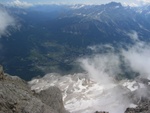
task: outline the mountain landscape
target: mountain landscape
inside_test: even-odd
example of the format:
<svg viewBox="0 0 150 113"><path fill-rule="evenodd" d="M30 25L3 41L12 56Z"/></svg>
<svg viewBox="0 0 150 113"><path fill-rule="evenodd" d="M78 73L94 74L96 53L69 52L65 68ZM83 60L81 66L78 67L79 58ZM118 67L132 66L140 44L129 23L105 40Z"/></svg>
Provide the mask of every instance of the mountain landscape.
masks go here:
<svg viewBox="0 0 150 113"><path fill-rule="evenodd" d="M114 2L110 2L110 3L98 5L90 5L76 4L72 5L58 4L39 4L26 7L21 7L5 4L0 4L0 62L4 69L8 74L4 73L0 65L0 112L17 113L67 113L108 113L149 113L150 109L149 98L150 94L149 90L150 80L150 70L149 72L150 63L150 5L146 4L136 7L126 6L120 3ZM12 100L10 95L14 95Z"/></svg>
<svg viewBox="0 0 150 113"><path fill-rule="evenodd" d="M118 3L113 2L108 4L102 5L41 5L35 6L28 8L23 9L14 7L5 7L6 10L17 19L17 26L16 30L9 29L11 34L8 38L7 34L0 39L3 48L1 51L1 56L0 61L9 73L20 76L24 79L29 80L34 77L38 75L42 76L46 73L50 72L54 72L69 73L74 71L76 66L75 60L79 57L91 54L92 52L88 47L96 45L105 44L110 44L116 47L120 46L120 43L127 44L132 43L132 38L131 40L128 34L133 33L138 33L140 39L144 41L149 41L150 33L149 34L150 24L149 20L150 18L150 13L149 15L150 8L149 6L136 8L129 7L125 7Z"/></svg>

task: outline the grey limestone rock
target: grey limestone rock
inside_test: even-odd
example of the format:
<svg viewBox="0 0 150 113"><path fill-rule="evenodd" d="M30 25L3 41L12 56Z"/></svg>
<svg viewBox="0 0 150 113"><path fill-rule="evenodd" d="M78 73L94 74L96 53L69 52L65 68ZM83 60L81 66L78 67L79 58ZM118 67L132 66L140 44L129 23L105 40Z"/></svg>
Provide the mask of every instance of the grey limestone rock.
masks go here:
<svg viewBox="0 0 150 113"><path fill-rule="evenodd" d="M125 113L150 113L150 101L146 99L146 100L140 102L140 104L135 108L128 108L126 109Z"/></svg>
<svg viewBox="0 0 150 113"><path fill-rule="evenodd" d="M57 113L67 113L67 112L64 107L63 103L62 96L60 89L56 87L51 87L47 89L42 91L38 94L39 98L43 101L42 102L51 107L57 111Z"/></svg>
<svg viewBox="0 0 150 113"><path fill-rule="evenodd" d="M3 68L0 64L0 80L4 79L4 75Z"/></svg>
<svg viewBox="0 0 150 113"><path fill-rule="evenodd" d="M6 76L5 77L5 79L0 79L0 113L65 113L65 110L63 105L61 93L59 89L53 87L48 90L44 91L42 91L40 95L41 99L36 96L35 96L34 92L30 90L30 88L26 82L26 81L23 80L16 76L11 76L7 74L4 73L2 67L0 67L0 75ZM42 95L44 97L41 97Z"/></svg>

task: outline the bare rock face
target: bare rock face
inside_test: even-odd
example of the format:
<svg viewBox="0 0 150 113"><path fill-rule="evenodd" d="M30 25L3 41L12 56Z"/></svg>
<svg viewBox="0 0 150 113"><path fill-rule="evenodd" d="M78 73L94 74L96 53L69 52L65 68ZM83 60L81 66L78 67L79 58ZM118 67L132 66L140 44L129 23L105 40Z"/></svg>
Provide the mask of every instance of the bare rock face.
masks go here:
<svg viewBox="0 0 150 113"><path fill-rule="evenodd" d="M27 86L29 85L23 80L16 76L11 76L7 74L4 74L2 67L0 67L0 74L1 78L0 83L0 113L66 113L63 105L61 93L59 89L55 87L53 87L45 91L42 91L39 97L42 97L41 98L41 99L35 96L33 92L29 89L31 88ZM5 79L2 78L5 76ZM45 96L43 97L40 96Z"/></svg>
<svg viewBox="0 0 150 113"><path fill-rule="evenodd" d="M22 80L16 80L13 78L12 80L11 76L8 80L0 81L0 113L57 113L54 110L45 104L39 99L35 97L34 97L28 86L22 82L20 81Z"/></svg>
<svg viewBox="0 0 150 113"><path fill-rule="evenodd" d="M145 100L141 102L140 103L136 108L127 108L125 112L126 113L150 113L150 101L149 100Z"/></svg>
<svg viewBox="0 0 150 113"><path fill-rule="evenodd" d="M0 80L3 80L4 79L4 75L3 68L0 64Z"/></svg>
<svg viewBox="0 0 150 113"><path fill-rule="evenodd" d="M49 106L57 111L57 113L67 113L67 112L64 107L63 103L62 96L60 89L56 87L51 87L47 89L42 91L38 94L40 99L42 100L42 102Z"/></svg>
<svg viewBox="0 0 150 113"><path fill-rule="evenodd" d="M97 111L94 113L108 113L110 112L101 111Z"/></svg>

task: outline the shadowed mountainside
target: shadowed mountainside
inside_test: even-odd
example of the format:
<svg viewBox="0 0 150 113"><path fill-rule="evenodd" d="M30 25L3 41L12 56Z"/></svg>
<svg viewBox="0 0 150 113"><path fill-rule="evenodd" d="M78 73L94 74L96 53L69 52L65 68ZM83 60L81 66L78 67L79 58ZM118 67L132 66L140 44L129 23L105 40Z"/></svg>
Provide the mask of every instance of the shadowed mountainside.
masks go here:
<svg viewBox="0 0 150 113"><path fill-rule="evenodd" d="M144 41L149 41L150 33L149 28L150 30L150 13L149 15L150 7L146 6L143 8L137 8L125 7L118 3L113 2L108 4L102 5L75 5L71 6L63 5L50 5L36 6L24 9L12 7L6 9L18 20L21 28L17 31L10 29L11 36L1 38L0 40L2 48L0 54L0 62L5 68L7 72L13 75L17 75L22 78L26 80L30 80L34 77L38 75L44 76L47 73L54 72L69 73L75 70L74 68L77 67L75 61L78 57L82 57L88 55L92 53L91 49L86 49L90 46L105 44L110 44L117 48L124 45L128 44L132 42L129 35L133 33L137 33L140 39Z"/></svg>

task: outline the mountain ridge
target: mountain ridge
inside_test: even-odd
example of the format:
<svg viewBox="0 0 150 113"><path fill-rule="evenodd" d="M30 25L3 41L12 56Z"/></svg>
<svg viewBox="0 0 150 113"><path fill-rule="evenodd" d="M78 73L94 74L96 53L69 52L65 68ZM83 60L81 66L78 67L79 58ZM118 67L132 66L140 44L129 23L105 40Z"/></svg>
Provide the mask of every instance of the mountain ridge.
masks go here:
<svg viewBox="0 0 150 113"><path fill-rule="evenodd" d="M25 9L13 8L12 11L10 7L6 7L13 16L18 18L19 23L21 26L19 30L15 32L11 32L11 36L9 37L4 36L4 37L0 39L1 45L3 45L3 49L1 49L1 56L0 61L4 66L7 71L13 75L18 75L27 80L29 80L34 77L38 75L42 76L47 73L52 72L69 73L73 71L77 67L75 62L77 58L91 54L92 54L92 50L86 49L90 46L105 44L110 44L116 47L120 47L121 44L132 44L133 42L129 35L130 34L137 33L139 39L146 42L150 40L150 21L149 23L150 16L147 12L150 10L147 8L146 9L126 7L118 3L113 2L105 5L86 5L79 8L71 8L71 6L61 5L39 6L42 8L34 7ZM143 12L139 13L139 10ZM24 68L27 71L23 71Z"/></svg>

